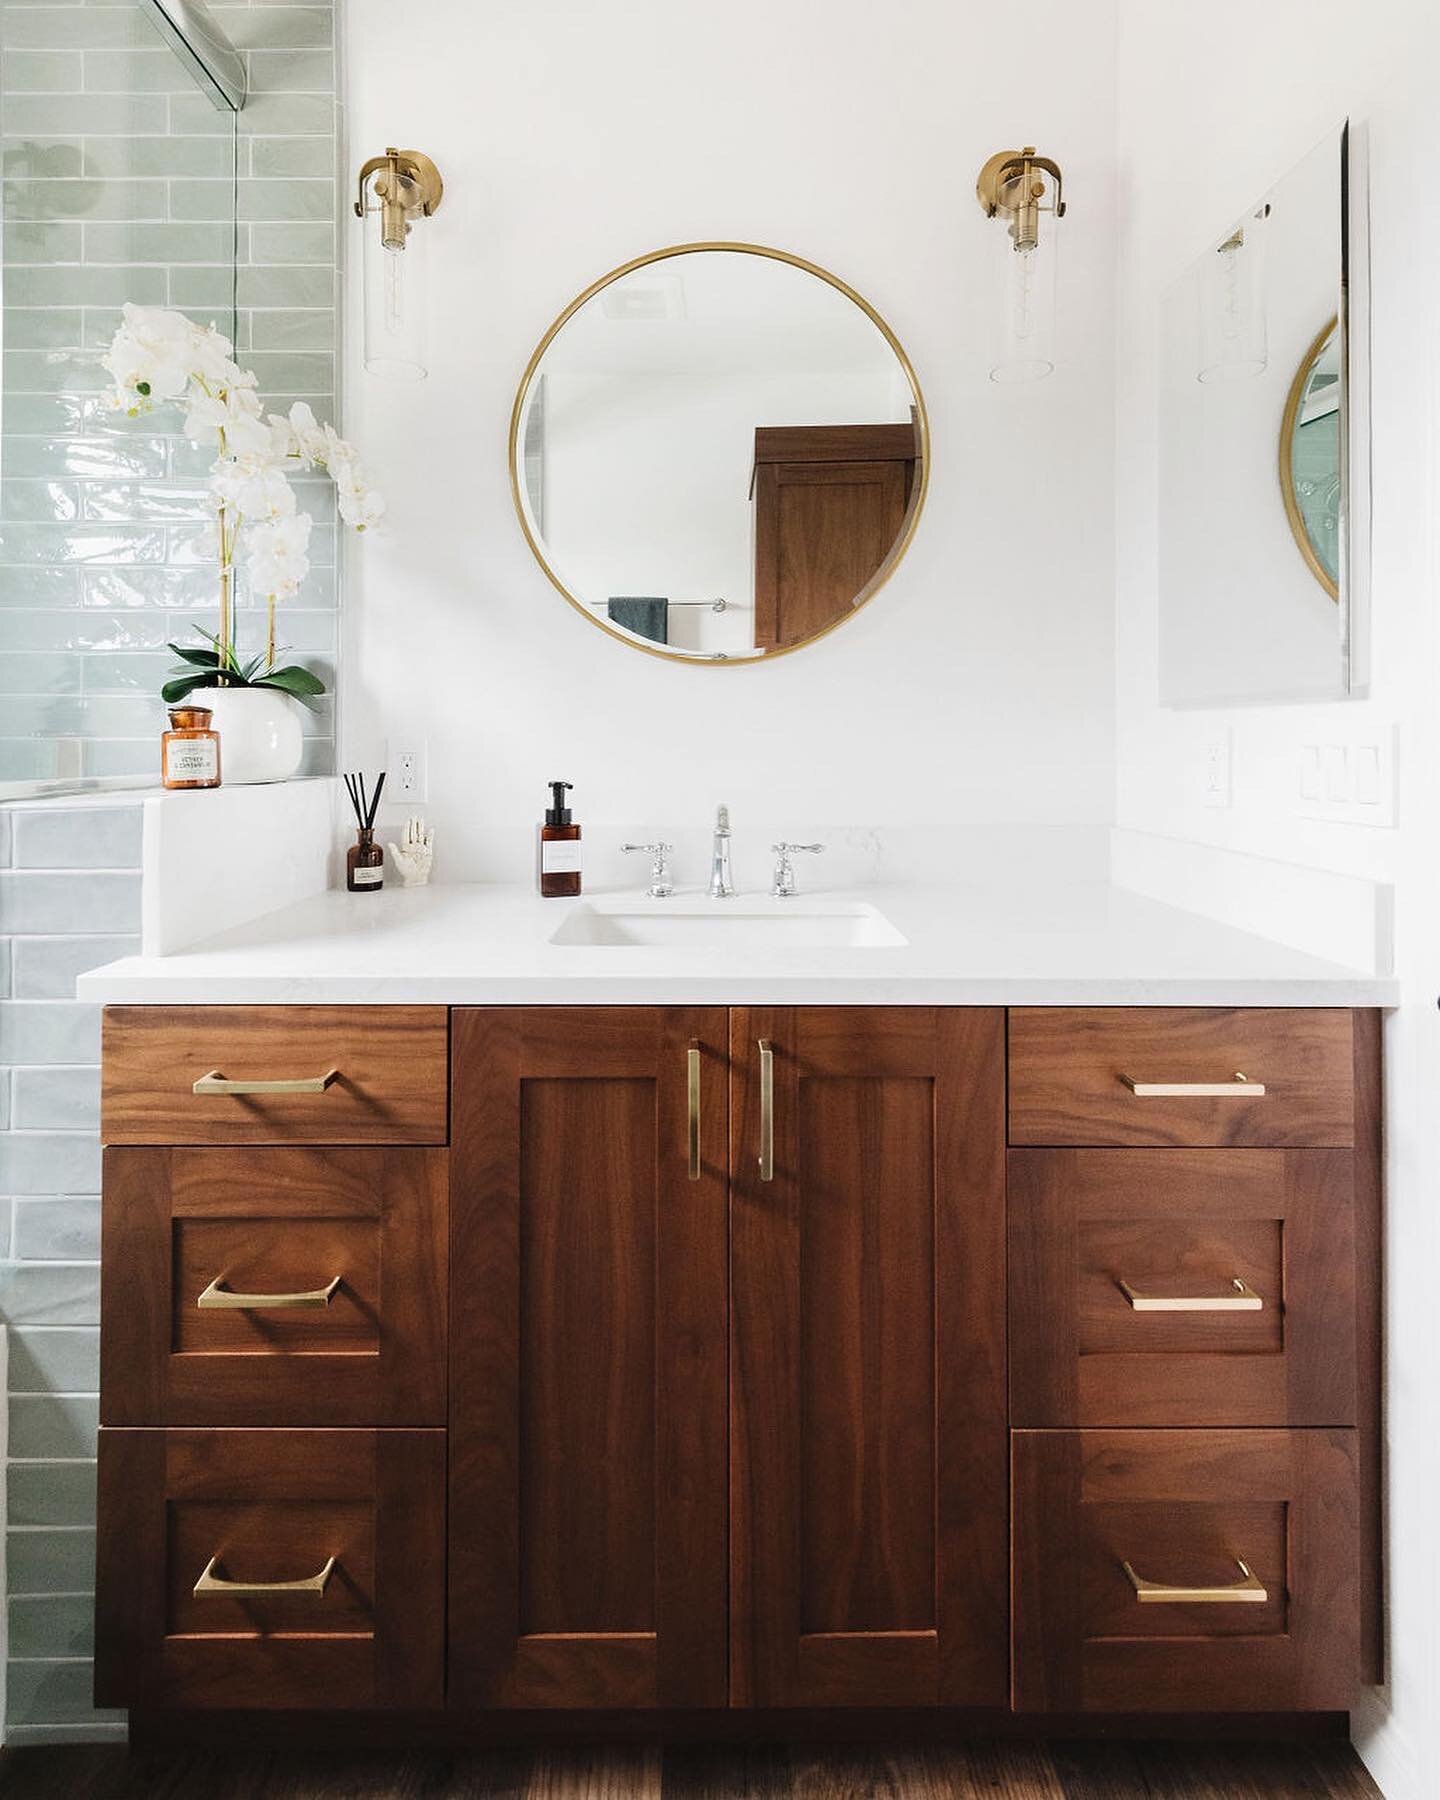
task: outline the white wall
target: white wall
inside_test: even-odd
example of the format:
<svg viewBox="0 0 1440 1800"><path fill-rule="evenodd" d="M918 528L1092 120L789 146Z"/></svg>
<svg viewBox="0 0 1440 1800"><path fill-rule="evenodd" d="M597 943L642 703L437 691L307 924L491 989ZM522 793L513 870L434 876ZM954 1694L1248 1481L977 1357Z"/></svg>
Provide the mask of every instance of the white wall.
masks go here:
<svg viewBox="0 0 1440 1800"><path fill-rule="evenodd" d="M931 815L937 770L951 821L1109 821L1112 795L1112 6L1037 0L1025 29L1040 54L1014 60L981 51L970 11L945 0L910 0L881 16L867 0L732 0L724 6L638 0L603 8L588 0L435 0L400 10L379 0L349 0L347 32L351 162L387 143L412 143L437 158L447 189L431 233L431 375L421 387L382 383L360 370L358 318L351 316L345 422L391 502L388 531L359 547L347 593L343 730L351 763L389 738L428 736L430 811L440 829L447 879L508 873L495 830L538 820L547 777L571 778L579 820L679 828L727 798L738 826L915 823ZM612 642L555 596L525 545L510 500L505 437L516 384L537 340L562 306L600 273L647 249L712 236L788 247L836 272L875 303L912 356L931 413L935 465L925 519L899 572L873 604L818 646L763 667L675 667ZM990 225L973 200L974 175L989 152L1036 137L1064 161L1071 207L1062 273L1065 361L1055 376L1027 390L988 382Z"/></svg>
<svg viewBox="0 0 1440 1800"><path fill-rule="evenodd" d="M1387 1028L1388 1352L1391 1683L1357 1714L1357 1738L1390 1800L1432 1792L1440 1754L1435 1623L1440 1592L1432 1537L1438 1465L1434 1442L1436 1195L1440 1188L1435 1099L1440 1090L1440 873L1437 869L1435 558L1437 332L1440 328L1440 212L1432 186L1413 177L1440 156L1433 78L1440 28L1426 0L1311 0L1256 7L1251 0L1220 0L1192 9L1121 0L1118 141L1121 170L1117 372L1118 822L1122 825L1399 883L1396 953L1405 1001ZM1349 704L1167 714L1158 707L1154 454L1156 297L1245 206L1346 114L1368 126L1371 147L1374 521L1372 698ZM1375 831L1297 817L1299 750L1336 720L1399 721L1400 828ZM1219 725L1233 732L1235 805L1215 811L1201 807L1193 772L1206 735Z"/></svg>

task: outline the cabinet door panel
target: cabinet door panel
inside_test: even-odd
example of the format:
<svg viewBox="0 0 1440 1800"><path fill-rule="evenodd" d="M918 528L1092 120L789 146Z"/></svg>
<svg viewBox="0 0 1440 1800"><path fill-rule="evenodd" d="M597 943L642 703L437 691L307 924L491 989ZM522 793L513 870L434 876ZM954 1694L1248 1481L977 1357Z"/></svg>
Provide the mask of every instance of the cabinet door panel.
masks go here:
<svg viewBox="0 0 1440 1800"><path fill-rule="evenodd" d="M453 1016L451 1527L451 1699L456 1706L623 1707L725 1704L726 1114L724 1010L549 1008L457 1010ZM699 1167L690 1179L688 1080L691 1048L699 1057Z"/></svg>
<svg viewBox="0 0 1440 1800"><path fill-rule="evenodd" d="M1003 1268L1003 1015L975 1008L739 1009L732 1013L732 1289L732 1702L739 1705L1004 1704L1006 1525ZM763 1180L758 1159L765 1125L760 1040L773 1052L773 1178Z"/></svg>

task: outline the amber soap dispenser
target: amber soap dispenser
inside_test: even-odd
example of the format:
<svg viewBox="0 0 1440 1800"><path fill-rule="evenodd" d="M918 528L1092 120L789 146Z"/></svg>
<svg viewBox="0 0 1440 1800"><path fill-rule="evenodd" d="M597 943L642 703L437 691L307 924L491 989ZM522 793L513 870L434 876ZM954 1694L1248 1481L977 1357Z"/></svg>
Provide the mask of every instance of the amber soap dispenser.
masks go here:
<svg viewBox="0 0 1440 1800"><path fill-rule="evenodd" d="M565 803L565 794L573 784L561 781L551 781L552 805L545 810L544 821L539 830L538 880L541 897L575 897L581 894L581 828L572 821L572 811Z"/></svg>

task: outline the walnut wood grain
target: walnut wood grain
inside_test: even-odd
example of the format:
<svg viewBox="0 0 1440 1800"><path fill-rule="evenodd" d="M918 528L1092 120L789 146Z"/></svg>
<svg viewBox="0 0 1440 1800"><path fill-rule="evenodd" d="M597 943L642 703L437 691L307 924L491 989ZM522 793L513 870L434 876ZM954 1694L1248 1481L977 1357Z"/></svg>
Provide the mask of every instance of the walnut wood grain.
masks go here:
<svg viewBox="0 0 1440 1800"><path fill-rule="evenodd" d="M1307 1430L1021 1431L1013 1434L1014 1531L1014 1705L1022 1711L1215 1711L1332 1709L1350 1704L1359 1680L1357 1444L1354 1431ZM1137 1604L1121 1564L1128 1559L1145 1578L1190 1586L1233 1581L1235 1558L1243 1558L1269 1591L1264 1605Z"/></svg>
<svg viewBox="0 0 1440 1800"><path fill-rule="evenodd" d="M102 1140L110 1144L256 1144L271 1143L444 1144L447 1133L447 1029L445 1008L413 1006L294 1006L107 1007L103 1023ZM310 1079L336 1069L338 1078L323 1092L310 1094L195 1095L193 1081L217 1069L231 1080Z"/></svg>
<svg viewBox="0 0 1440 1800"><path fill-rule="evenodd" d="M439 1706L443 1699L444 1617L444 1433L431 1431L104 1430L100 1437L97 1699L146 1707L387 1709ZM197 1599L190 1590L213 1555L226 1578L259 1583L312 1576L333 1555L336 1568L323 1594Z"/></svg>
<svg viewBox="0 0 1440 1800"><path fill-rule="evenodd" d="M725 1695L726 1074L722 1009L585 1008L459 1009L454 1016L452 1204L451 1527L451 1704L548 1708L723 1704ZM693 1039L702 1048L701 1180L688 1180L687 1053Z"/></svg>
<svg viewBox="0 0 1440 1800"><path fill-rule="evenodd" d="M982 1704L1004 1693L1005 1549L1001 1013L981 1010L909 1008L744 1009L732 1011L732 1234L731 1699L736 1706ZM775 1046L775 1179L759 1179L758 1039Z"/></svg>
<svg viewBox="0 0 1440 1800"><path fill-rule="evenodd" d="M323 1426L440 1426L446 1422L446 1152L432 1149L125 1147L105 1151L101 1293L101 1418L108 1425ZM195 1300L213 1279L242 1292L283 1293L321 1288L337 1275L341 1281L328 1306L311 1310L201 1311Z"/></svg>
<svg viewBox="0 0 1440 1800"><path fill-rule="evenodd" d="M1021 1008L1010 1010L1010 1143L1017 1145L1170 1146L1351 1147L1355 1134L1352 1015L1346 1011L1314 1009L1117 1008ZM1124 1086L1123 1075L1153 1083L1228 1082L1238 1070L1267 1090L1263 1097L1171 1098L1139 1097Z"/></svg>
<svg viewBox="0 0 1440 1800"><path fill-rule="evenodd" d="M1351 1151L1012 1150L1009 1159L1009 1318L1012 1425L1018 1426L1353 1425L1356 1421L1356 1273ZM1160 1294L1222 1294L1233 1277L1246 1281L1264 1302L1261 1312L1144 1313L1131 1308L1119 1282Z"/></svg>

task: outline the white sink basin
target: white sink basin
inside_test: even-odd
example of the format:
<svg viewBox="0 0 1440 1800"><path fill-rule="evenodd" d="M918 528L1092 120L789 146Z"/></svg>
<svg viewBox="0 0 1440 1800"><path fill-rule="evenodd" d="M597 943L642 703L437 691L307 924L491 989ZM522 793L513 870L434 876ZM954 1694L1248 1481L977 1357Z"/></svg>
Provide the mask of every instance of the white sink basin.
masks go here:
<svg viewBox="0 0 1440 1800"><path fill-rule="evenodd" d="M571 910L548 940L555 945L739 950L772 948L813 949L905 946L907 940L877 909L863 902L775 901L737 897L730 900L680 899L583 902Z"/></svg>

